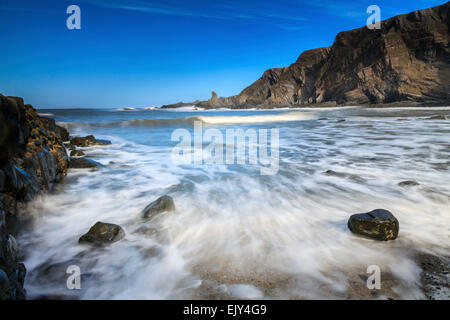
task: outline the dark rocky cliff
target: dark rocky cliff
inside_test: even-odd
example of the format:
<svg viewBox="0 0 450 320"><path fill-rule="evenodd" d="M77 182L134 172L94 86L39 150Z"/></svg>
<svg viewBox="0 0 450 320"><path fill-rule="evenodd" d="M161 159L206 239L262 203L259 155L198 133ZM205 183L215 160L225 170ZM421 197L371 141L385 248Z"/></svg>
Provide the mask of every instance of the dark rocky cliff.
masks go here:
<svg viewBox="0 0 450 320"><path fill-rule="evenodd" d="M40 117L31 105L24 105L23 99L14 97L6 97L0 94L0 300L9 299L24 299L26 295L24 284L26 269L21 261L21 255L14 235L22 222L26 219L26 202L32 199L41 192L51 191L54 184L63 180L66 174L69 160L63 142L69 138L69 134L64 128L58 127L53 119Z"/></svg>
<svg viewBox="0 0 450 320"><path fill-rule="evenodd" d="M449 18L450 2L440 6L397 16L382 22L380 30L371 30L366 27L339 33L331 47L311 50L303 52L296 62L287 67L266 70L260 79L242 91L239 95L226 98L219 98L214 94L210 100L197 103L199 107L213 108L222 107L237 107L241 108L256 107L324 105L356 105L387 104L397 102L405 102L418 104L443 105L450 105L450 55L449 36L450 22Z"/></svg>

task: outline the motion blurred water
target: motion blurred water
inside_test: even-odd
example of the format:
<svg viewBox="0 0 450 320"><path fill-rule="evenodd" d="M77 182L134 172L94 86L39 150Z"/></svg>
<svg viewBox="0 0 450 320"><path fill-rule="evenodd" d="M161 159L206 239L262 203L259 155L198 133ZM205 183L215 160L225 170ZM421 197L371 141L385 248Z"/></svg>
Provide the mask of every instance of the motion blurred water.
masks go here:
<svg viewBox="0 0 450 320"><path fill-rule="evenodd" d="M72 169L54 194L43 196L30 204L30 213L35 219L32 231L21 235L19 241L25 248L27 272L26 287L30 298L46 295L93 299L263 298L369 298L373 297L424 298L420 286L420 269L414 260L414 252L419 251L448 256L450 252L449 230L450 214L450 121L450 108L429 108L369 109L352 107L336 109L213 111L167 110L39 110L67 127L73 136L93 134L98 138L112 140L112 145L83 148L86 155L105 166L95 171ZM205 127L223 131L228 128L278 128L280 136L280 161L278 175L262 176L258 167L250 165L175 165L170 160L171 150L178 143L170 140L173 130L182 127L192 131L194 119L203 121ZM352 235L346 226L350 214L369 211L378 208L389 209L401 223L397 241L379 242ZM78 244L78 238L98 221L120 224L126 232L126 239L101 249L94 249ZM142 209L158 197L169 193L174 199L177 211L163 214L149 221L142 220ZM381 266L383 294L371 297L363 276L368 265ZM68 265L79 265L83 274L81 291L69 291L66 286ZM404 180L416 180L420 185L407 188L397 185ZM434 115L442 115L443 119L429 120Z"/></svg>

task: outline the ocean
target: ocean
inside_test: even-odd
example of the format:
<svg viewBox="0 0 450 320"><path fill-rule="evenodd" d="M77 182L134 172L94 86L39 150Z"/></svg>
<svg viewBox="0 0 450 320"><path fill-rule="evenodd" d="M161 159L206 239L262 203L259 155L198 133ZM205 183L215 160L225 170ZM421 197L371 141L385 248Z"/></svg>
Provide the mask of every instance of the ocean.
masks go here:
<svg viewBox="0 0 450 320"><path fill-rule="evenodd" d="M54 117L58 124L67 127L73 137L94 134L96 138L111 140L111 145L80 148L90 158L103 165L98 170L70 169L66 179L50 194L43 195L29 204L29 214L34 217L33 228L21 234L18 240L23 248L28 272L25 285L30 299L45 296L84 299L308 299L385 298L420 299L425 297L421 288L421 269L415 258L417 251L450 257L450 121L450 107L432 108L346 108L263 110L193 110L188 108L173 110L143 109L39 109L42 115ZM269 174L262 174L260 163L241 162L229 163L180 163L173 160L172 153L177 144L172 135L177 130L193 133L196 124L201 124L203 132L225 133L228 129L270 133L268 138L276 136L276 168ZM380 242L358 236L348 231L347 222L351 214L371 211L378 208L390 210L400 222L400 236L394 241ZM126 239L97 249L78 244L78 239L98 221L118 224L125 230ZM150 220L142 219L142 209L161 195L171 195L177 210L161 214ZM373 265L380 267L382 288L376 292L366 287L367 268ZM67 267L71 265L79 266L81 274L81 290L67 290ZM218 150L227 150L229 141L215 141ZM398 183L414 180L419 185L402 187ZM249 156L250 142L241 157Z"/></svg>

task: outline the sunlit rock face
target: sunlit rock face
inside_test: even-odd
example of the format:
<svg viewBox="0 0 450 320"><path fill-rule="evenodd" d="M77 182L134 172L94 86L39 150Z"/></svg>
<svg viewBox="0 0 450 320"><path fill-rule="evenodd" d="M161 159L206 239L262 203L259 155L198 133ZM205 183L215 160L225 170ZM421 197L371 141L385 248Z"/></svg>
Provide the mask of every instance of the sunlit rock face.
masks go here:
<svg viewBox="0 0 450 320"><path fill-rule="evenodd" d="M218 99L214 91L211 100L198 103L197 106L209 108L226 107L236 107L240 108L286 106L319 105L356 105L385 104L402 102L429 105L447 105L450 101L450 66L449 27L448 23L450 6L450 2L443 5L394 17L381 23L381 29L370 30L366 27L339 33L332 46L303 52L295 63L287 67L270 69L264 72L263 76L236 96Z"/></svg>
<svg viewBox="0 0 450 320"><path fill-rule="evenodd" d="M19 229L22 222L20 216L27 218L25 207L25 202L31 200L40 192L52 190L54 183L60 182L66 174L68 165L68 158L61 134L68 133L62 128L58 127L53 119L40 117L31 105L25 105L22 98L12 97L6 97L0 94L0 299L23 299L27 296L24 287L24 281L26 274L26 268L20 261L19 247L13 235Z"/></svg>

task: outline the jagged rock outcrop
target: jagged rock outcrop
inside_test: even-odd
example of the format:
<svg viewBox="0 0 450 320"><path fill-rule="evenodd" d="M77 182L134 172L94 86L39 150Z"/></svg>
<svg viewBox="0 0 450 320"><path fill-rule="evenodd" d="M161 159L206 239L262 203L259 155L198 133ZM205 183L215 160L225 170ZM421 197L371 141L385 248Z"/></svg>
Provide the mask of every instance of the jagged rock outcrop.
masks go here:
<svg viewBox="0 0 450 320"><path fill-rule="evenodd" d="M197 100L193 102L184 103L186 102L179 102L174 104L164 105L160 107L163 109L169 109L174 108L189 107L195 105L201 102L200 100Z"/></svg>
<svg viewBox="0 0 450 320"><path fill-rule="evenodd" d="M14 237L20 223L19 215L24 214L25 202L34 198L39 192L52 190L54 183L60 182L66 174L68 166L68 157L61 135L68 134L66 130L57 126L53 119L40 117L31 105L25 105L22 98L12 97L6 97L0 94L0 299L24 299L26 294L24 287L24 281L26 273L26 268L20 261L19 247Z"/></svg>
<svg viewBox="0 0 450 320"><path fill-rule="evenodd" d="M72 146L82 147L86 147L98 145L106 145L111 144L111 142L107 140L103 140L97 139L92 135L88 135L90 136L82 137L75 137L70 140L70 142Z"/></svg>
<svg viewBox="0 0 450 320"><path fill-rule="evenodd" d="M397 16L382 22L380 30L371 30L366 27L339 33L332 46L303 52L295 63L287 67L266 70L260 79L242 91L239 95L226 98L218 98L214 92L210 100L195 104L204 108L231 107L243 108L254 107L303 106L316 104L327 105L357 105L386 104L400 102L429 105L448 105L450 101L450 50L449 21L450 1L446 4Z"/></svg>

